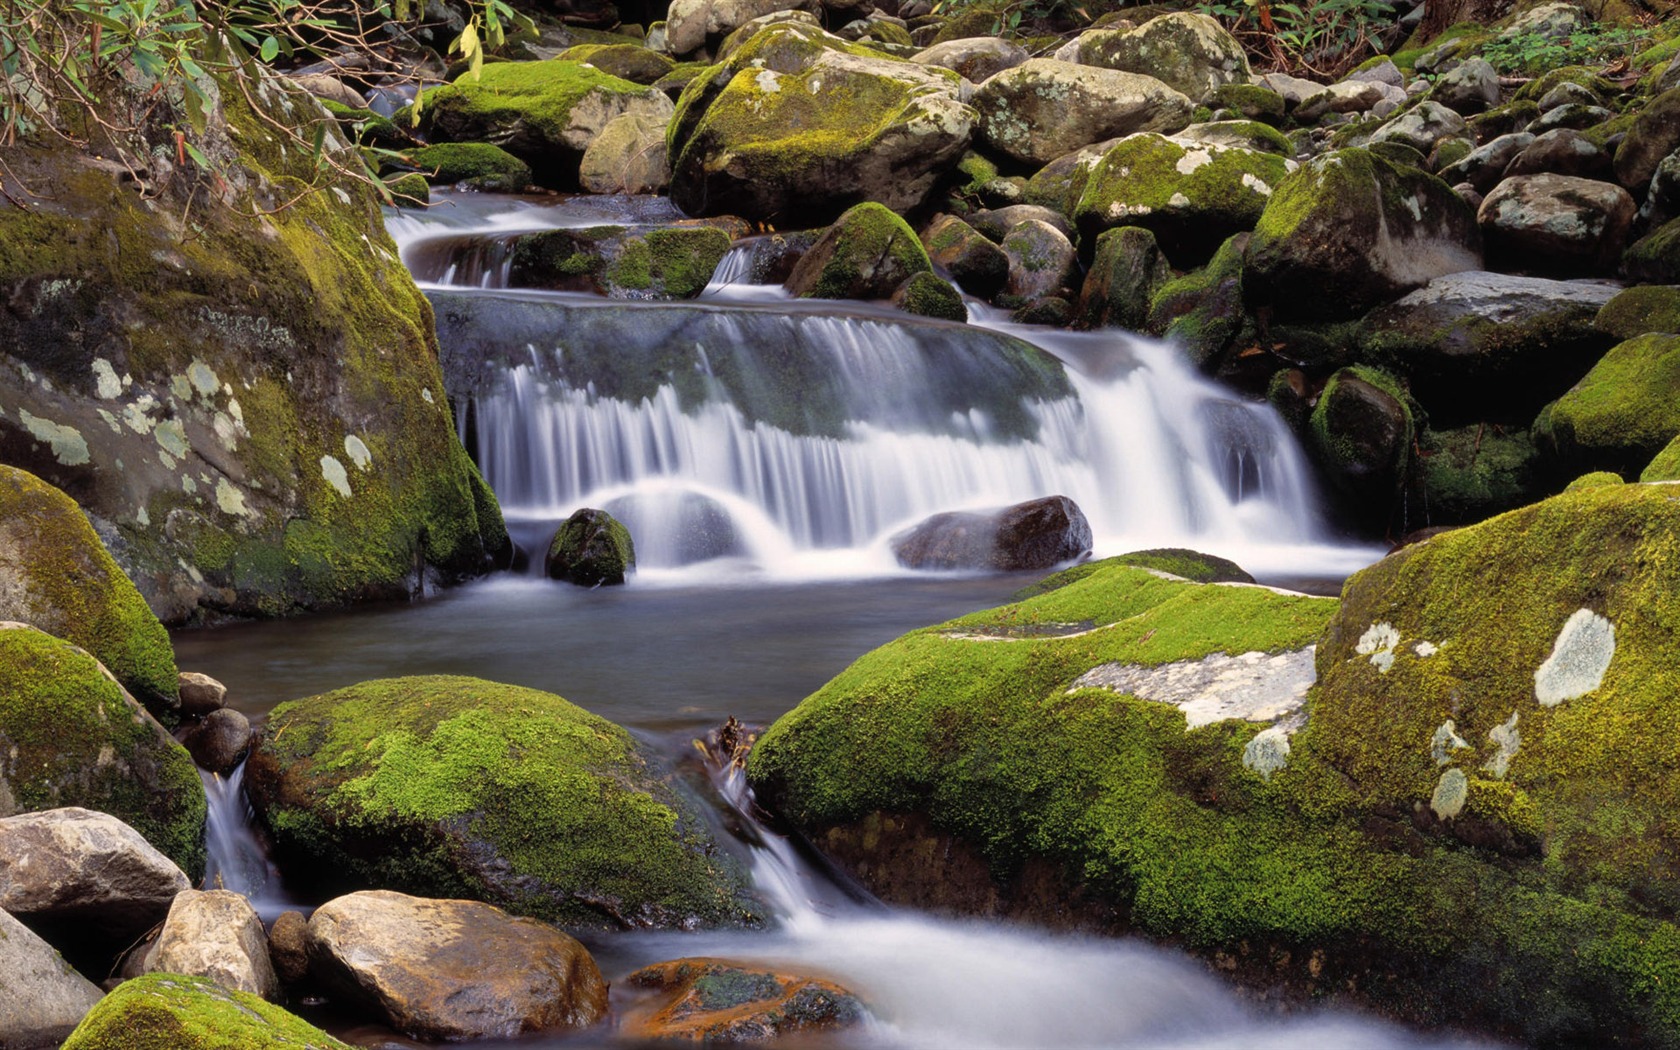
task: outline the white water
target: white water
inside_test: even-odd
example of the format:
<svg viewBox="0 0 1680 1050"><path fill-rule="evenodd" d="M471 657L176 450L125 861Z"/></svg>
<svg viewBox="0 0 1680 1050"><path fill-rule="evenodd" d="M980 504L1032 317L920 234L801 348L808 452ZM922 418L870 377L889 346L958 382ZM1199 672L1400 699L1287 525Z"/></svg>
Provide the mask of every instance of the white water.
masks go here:
<svg viewBox="0 0 1680 1050"><path fill-rule="evenodd" d="M208 802L206 825L207 860L203 886L207 889L226 889L246 896L264 921L272 921L284 910L300 907L283 889L278 870L272 863L256 832L255 816L243 791L245 766L242 762L228 777L199 769Z"/></svg>

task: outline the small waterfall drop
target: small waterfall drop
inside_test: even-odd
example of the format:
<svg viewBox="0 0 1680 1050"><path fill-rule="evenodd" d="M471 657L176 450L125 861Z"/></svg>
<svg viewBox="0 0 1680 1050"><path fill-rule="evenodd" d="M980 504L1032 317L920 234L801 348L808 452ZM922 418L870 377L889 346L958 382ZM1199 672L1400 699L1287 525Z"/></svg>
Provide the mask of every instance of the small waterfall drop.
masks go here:
<svg viewBox="0 0 1680 1050"><path fill-rule="evenodd" d="M274 919L280 912L298 906L285 892L280 882L280 877L255 829L255 815L243 791L245 766L243 762L226 777L199 769L207 800L205 889L228 889L246 897L265 922Z"/></svg>

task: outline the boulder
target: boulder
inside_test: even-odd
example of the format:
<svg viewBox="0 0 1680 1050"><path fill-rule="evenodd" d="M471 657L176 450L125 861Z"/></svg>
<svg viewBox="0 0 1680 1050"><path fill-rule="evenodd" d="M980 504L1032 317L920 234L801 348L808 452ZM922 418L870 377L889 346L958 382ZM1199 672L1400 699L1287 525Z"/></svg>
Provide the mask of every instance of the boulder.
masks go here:
<svg viewBox="0 0 1680 1050"><path fill-rule="evenodd" d="M928 48L912 56L911 61L950 69L974 84L980 84L998 72L1018 66L1029 59L1029 53L1015 43L996 37L980 37L948 41Z"/></svg>
<svg viewBox="0 0 1680 1050"><path fill-rule="evenodd" d="M1145 131L1171 133L1189 124L1193 106L1188 98L1153 77L1050 60L1034 59L990 77L976 92L972 103L979 114L977 133L988 147L1022 163L1040 166L1095 142Z"/></svg>
<svg viewBox="0 0 1680 1050"><path fill-rule="evenodd" d="M1395 165L1366 150L1348 149L1318 156L1279 183L1261 215L1248 246L1243 278L1245 299L1253 308L1269 308L1278 319L1332 320L1353 318L1447 273L1481 269L1481 240L1474 213L1445 183L1418 170Z"/></svg>
<svg viewBox="0 0 1680 1050"><path fill-rule="evenodd" d="M1081 64L1151 76L1164 82L1196 103L1204 102L1222 85L1247 83L1252 78L1243 47L1216 21L1204 13L1180 12L1153 18L1133 30L1090 29L1078 38L1078 60Z"/></svg>
<svg viewBox="0 0 1680 1050"><path fill-rule="evenodd" d="M1190 125L1173 135L1172 139L1181 144L1199 143L1221 147L1234 147L1272 154L1287 158L1292 156L1294 149L1287 136L1266 124L1245 120L1223 120Z"/></svg>
<svg viewBox="0 0 1680 1050"><path fill-rule="evenodd" d="M665 137L668 120L646 114L626 113L608 122L586 148L580 162L579 184L586 192L598 194L655 194L664 192L670 184L670 170Z"/></svg>
<svg viewBox="0 0 1680 1050"><path fill-rule="evenodd" d="M922 241L931 263L949 274L962 289L977 297L989 299L1002 289L1009 277L1009 259L999 247L961 219L950 215L938 215L923 232Z"/></svg>
<svg viewBox="0 0 1680 1050"><path fill-rule="evenodd" d="M663 566L686 565L745 553L745 546L729 510L718 500L694 491L673 490L633 492L606 502L604 510L618 520L637 538L642 563Z"/></svg>
<svg viewBox="0 0 1680 1050"><path fill-rule="evenodd" d="M891 300L896 307L912 315L956 322L966 322L968 317L967 306L957 288L949 282L931 272L920 272L907 279L894 293Z"/></svg>
<svg viewBox="0 0 1680 1050"><path fill-rule="evenodd" d="M728 233L708 226L686 225L660 228L607 226L547 230L514 237L507 257L509 286L584 291L619 299L650 300L690 299L701 295L731 244Z"/></svg>
<svg viewBox="0 0 1680 1050"><path fill-rule="evenodd" d="M624 730L549 693L467 678L419 677L371 682L280 706L272 712L263 742L247 763L245 786L289 875L329 890L375 886L434 896L483 899L507 910L580 929L725 926L755 923L760 915L732 858L722 851L695 809Z"/></svg>
<svg viewBox="0 0 1680 1050"><path fill-rule="evenodd" d="M1403 99L1404 93L1377 82L1348 80L1329 85L1303 99L1293 110L1294 120L1303 125L1318 121L1328 113L1367 113L1385 100L1392 100L1397 93Z"/></svg>
<svg viewBox="0 0 1680 1050"><path fill-rule="evenodd" d="M299 911L284 911L277 917L268 933L268 952L277 978L284 985L291 986L300 984L308 978L308 919Z"/></svg>
<svg viewBox="0 0 1680 1050"><path fill-rule="evenodd" d="M1497 106L1501 96L1499 76L1492 64L1479 56L1465 60L1438 78L1430 92L1431 99L1462 115L1476 114Z"/></svg>
<svg viewBox="0 0 1680 1050"><path fill-rule="evenodd" d="M581 586L622 585L635 568L635 552L630 532L606 511L585 508L573 513L560 527L550 544L544 560L544 574L550 578L569 582Z"/></svg>
<svg viewBox="0 0 1680 1050"><path fill-rule="evenodd" d="M0 768L0 813L13 814L75 806L104 812L127 824L191 876L203 870L206 802L198 774L188 753L85 651L18 623L0 623L0 734L7 742L7 761ZM79 839L84 818L65 818L62 834ZM96 841L108 841L111 833L105 829Z"/></svg>
<svg viewBox="0 0 1680 1050"><path fill-rule="evenodd" d="M1121 565L1146 569L1156 574L1198 583L1256 583L1253 577L1235 563L1223 558L1184 548L1158 548L1131 552L1099 561L1088 561L1059 571L1014 593L1010 601L1020 602L1066 587L1090 576Z"/></svg>
<svg viewBox="0 0 1680 1050"><path fill-rule="evenodd" d="M1479 193L1484 195L1489 192L1504 178L1506 169L1537 137L1525 131L1500 136L1478 147L1465 156L1439 171L1440 179L1452 185L1467 182Z"/></svg>
<svg viewBox="0 0 1680 1050"><path fill-rule="evenodd" d="M244 895L226 890L195 891L187 888L173 899L157 942L146 955L146 971L204 977L224 988L274 1000L279 997L280 985L269 956L268 939L258 915Z"/></svg>
<svg viewBox="0 0 1680 1050"><path fill-rule="evenodd" d="M1452 110L1436 102L1425 101L1383 125L1370 136L1369 143L1396 142L1409 146L1427 157L1433 152L1437 143L1445 139L1469 137L1465 120Z"/></svg>
<svg viewBox="0 0 1680 1050"><path fill-rule="evenodd" d="M1650 482L1680 481L1680 436L1677 436L1656 455L1640 474L1637 480L1643 483Z"/></svg>
<svg viewBox="0 0 1680 1050"><path fill-rule="evenodd" d="M1073 214L1084 242L1093 243L1102 231L1121 226L1142 226L1154 233L1169 259L1180 269L1206 262L1221 243L1234 234L1252 229L1277 187L1295 168L1295 162L1270 153L1191 142L1180 142L1153 133L1128 136L1110 149L1090 174Z"/></svg>
<svg viewBox="0 0 1680 1050"><path fill-rule="evenodd" d="M1541 3L1515 14L1504 22L1494 40L1509 44L1523 37L1539 37L1546 40L1560 40L1573 36L1592 25L1592 18L1581 6L1566 2Z"/></svg>
<svg viewBox="0 0 1680 1050"><path fill-rule="evenodd" d="M1077 253L1071 241L1050 223L1030 219L1018 223L1009 230L999 246L1009 262L1009 275L1005 290L1008 295L1029 301L1055 295L1074 281L1078 264Z"/></svg>
<svg viewBox="0 0 1680 1050"><path fill-rule="evenodd" d="M1208 103L1212 108L1230 110L1245 120L1261 122L1274 126L1284 123L1287 102L1281 94L1258 83L1224 85L1216 89Z"/></svg>
<svg viewBox="0 0 1680 1050"><path fill-rule="evenodd" d="M634 83L651 86L673 70L677 64L668 56L635 43L610 44L604 43L588 43L573 46L555 56L557 60L586 63L611 76Z"/></svg>
<svg viewBox="0 0 1680 1050"><path fill-rule="evenodd" d="M1242 287L1244 256L1251 236L1239 233L1221 246L1206 267L1166 281L1151 298L1145 328L1149 333L1169 339L1182 349L1198 367L1212 372L1243 326L1245 318Z"/></svg>
<svg viewBox="0 0 1680 1050"><path fill-rule="evenodd" d="M820 5L808 0L672 0L666 18L666 49L670 54L680 56L695 52L710 43L719 43L735 30L761 17L789 9L813 12L820 10Z"/></svg>
<svg viewBox="0 0 1680 1050"><path fill-rule="evenodd" d="M855 995L830 981L818 977L771 971L716 958L686 958L644 967L629 974L623 981L644 996L620 1021L619 1032L634 1040L683 1040L708 1044L766 1041L806 1033L832 1032L855 1028L866 1020L866 1011Z"/></svg>
<svg viewBox="0 0 1680 1050"><path fill-rule="evenodd" d="M159 717L174 719L180 706L178 677L169 636L135 587L111 557L80 508L69 496L24 470L0 464L0 621L22 621L83 648L104 664L122 685Z"/></svg>
<svg viewBox="0 0 1680 1050"><path fill-rule="evenodd" d="M1619 342L1647 333L1680 334L1680 286L1638 286L1620 291L1604 305L1595 321L1597 327Z"/></svg>
<svg viewBox="0 0 1680 1050"><path fill-rule="evenodd" d="M607 986L589 952L572 937L540 922L510 916L497 908L476 901L424 899L378 889L335 898L316 910L308 923L311 975L336 997L371 1010L400 1032L422 1040L508 1039L525 1033L590 1027L607 1013Z"/></svg>
<svg viewBox="0 0 1680 1050"><path fill-rule="evenodd" d="M1567 104L1545 112L1526 126L1526 130L1538 135L1548 131L1562 129L1584 131L1600 127L1612 119L1616 114L1604 107L1575 104Z"/></svg>
<svg viewBox="0 0 1680 1050"><path fill-rule="evenodd" d="M929 259L913 229L893 211L877 203L864 203L847 210L796 263L784 286L797 298L878 300L889 298L902 283L916 273L932 271Z"/></svg>
<svg viewBox="0 0 1680 1050"><path fill-rule="evenodd" d="M1633 476L1680 432L1680 335L1645 334L1615 345L1590 371L1542 414L1536 426L1541 441L1551 447L1571 469L1606 469Z"/></svg>
<svg viewBox="0 0 1680 1050"><path fill-rule="evenodd" d="M1427 526L1471 524L1535 501L1548 494L1542 460L1527 428L1478 423L1453 429L1425 430L1418 439L1419 451L1412 481L1418 497L1410 500L1408 511Z"/></svg>
<svg viewBox="0 0 1680 1050"><path fill-rule="evenodd" d="M1360 328L1365 358L1408 378L1412 390L1438 425L1449 426L1473 420L1490 420L1523 426L1547 402L1553 400L1584 374L1615 341L1595 324L1598 313L1619 291L1615 285L1585 281L1567 282L1473 271L1446 275L1367 315Z"/></svg>
<svg viewBox="0 0 1680 1050"><path fill-rule="evenodd" d="M1622 269L1629 278L1640 281L1668 284L1680 284L1680 217L1669 222L1632 244L1622 257Z"/></svg>
<svg viewBox="0 0 1680 1050"><path fill-rule="evenodd" d="M1614 165L1617 181L1630 191L1639 192L1649 184L1661 161L1680 146L1680 86L1666 91L1644 105L1616 151Z"/></svg>
<svg viewBox="0 0 1680 1050"><path fill-rule="evenodd" d="M188 733L182 743L199 767L213 773L228 775L244 760L253 735L249 720L245 715L232 709L224 708L214 711Z"/></svg>
<svg viewBox="0 0 1680 1050"><path fill-rule="evenodd" d="M1309 420L1308 446L1333 486L1345 496L1351 512L1368 525L1383 526L1399 499L1410 463L1416 429L1407 393L1392 377L1376 369L1357 366L1339 370L1328 379Z"/></svg>
<svg viewBox="0 0 1680 1050"><path fill-rule="evenodd" d="M687 85L669 135L673 203L690 215L735 214L774 225L807 226L827 220L860 201L876 201L899 213L919 205L968 145L976 113L959 99L961 78L946 69L887 59L865 46L848 43L810 26L783 22L760 32L733 55Z"/></svg>
<svg viewBox="0 0 1680 1050"><path fill-rule="evenodd" d="M94 1007L64 1045L64 1050L196 1050L352 1050L349 1046L285 1010L248 993L225 989L204 978L159 972L124 982Z"/></svg>
<svg viewBox="0 0 1680 1050"><path fill-rule="evenodd" d="M1611 158L1600 146L1578 132L1567 129L1555 129L1539 135L1511 160L1505 171L1506 176L1549 174L1594 179L1605 179L1610 174Z"/></svg>
<svg viewBox="0 0 1680 1050"><path fill-rule="evenodd" d="M713 61L720 63L729 60L741 47L749 42L762 30L776 24L792 23L821 29L823 23L813 11L794 8L774 11L750 20L729 34L718 49ZM700 63L686 63L683 65L700 65ZM678 69L684 68L679 64Z"/></svg>
<svg viewBox="0 0 1680 1050"><path fill-rule="evenodd" d="M1629 193L1612 183L1560 175L1543 174L1508 177L1489 193L1476 213L1492 263L1542 273L1581 275L1601 273L1613 268L1622 253L1637 209Z"/></svg>
<svg viewBox="0 0 1680 1050"><path fill-rule="evenodd" d="M671 101L663 92L613 76L586 63L550 60L534 62L504 62L485 65L477 81L466 78L424 92L420 127L436 142L489 142L529 164L536 182L555 188L568 189L576 187L580 161L589 144L613 119L628 113L668 122L674 110Z"/></svg>
<svg viewBox="0 0 1680 1050"><path fill-rule="evenodd" d="M1153 297L1172 276L1171 266L1161 251L1153 233L1141 227L1126 226L1104 232L1097 238L1094 257L1082 287L1076 309L1080 326L1088 328L1117 327L1138 331L1145 327Z"/></svg>
<svg viewBox="0 0 1680 1050"><path fill-rule="evenodd" d="M1048 224L1070 239L1074 236L1074 229L1065 215L1051 207L1029 204L1018 204L974 212L967 217L971 225L985 237L1000 243L1010 230L1022 222L1037 221Z"/></svg>
<svg viewBox="0 0 1680 1050"><path fill-rule="evenodd" d="M100 989L70 967L54 948L4 910L0 908L0 988L6 993L0 997L0 1045L10 1050L48 1050L58 1047L102 996Z"/></svg>
<svg viewBox="0 0 1680 1050"><path fill-rule="evenodd" d="M527 163L498 146L485 142L442 142L407 151L406 160L432 183L447 186L458 186L486 192L519 193L525 191L533 181L532 169Z"/></svg>
<svg viewBox="0 0 1680 1050"><path fill-rule="evenodd" d="M913 569L985 569L999 571L1042 570L1089 553L1092 540L1090 526L1082 511L1068 497L1052 496L988 512L947 512L935 515L892 539L893 552L900 564Z"/></svg>
<svg viewBox="0 0 1680 1050"><path fill-rule="evenodd" d="M179 672L178 685L181 714L190 718L202 718L226 705L226 686L210 676L197 672Z"/></svg>

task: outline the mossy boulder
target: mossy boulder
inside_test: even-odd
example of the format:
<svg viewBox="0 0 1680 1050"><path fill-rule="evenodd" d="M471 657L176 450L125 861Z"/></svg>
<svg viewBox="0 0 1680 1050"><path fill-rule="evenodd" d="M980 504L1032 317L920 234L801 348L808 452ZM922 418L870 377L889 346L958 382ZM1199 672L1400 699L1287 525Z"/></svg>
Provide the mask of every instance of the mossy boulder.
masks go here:
<svg viewBox="0 0 1680 1050"><path fill-rule="evenodd" d="M392 888L421 896L474 899L571 928L736 926L759 921L739 868L712 837L695 807L624 730L549 693L465 677L415 677L370 682L274 708L264 740L247 764L247 788L282 857L297 861L296 871L329 889Z"/></svg>
<svg viewBox="0 0 1680 1050"><path fill-rule="evenodd" d="M1680 481L1680 436L1677 436L1656 455L1646 466L1637 479L1642 482Z"/></svg>
<svg viewBox="0 0 1680 1050"><path fill-rule="evenodd" d="M246 992L228 990L203 977L156 973L126 981L96 1004L62 1046L68 1050L350 1050L349 1046L282 1008Z"/></svg>
<svg viewBox="0 0 1680 1050"><path fill-rule="evenodd" d="M1254 578L1233 561L1185 548L1158 548L1137 551L1096 561L1091 561L1062 570L1014 593L1010 600L1018 603L1054 591L1116 566L1124 565L1177 576L1195 583L1255 583Z"/></svg>
<svg viewBox="0 0 1680 1050"><path fill-rule="evenodd" d="M1541 458L1527 429L1478 423L1454 429L1426 430L1421 434L1413 483L1418 497L1409 502L1407 527L1470 524L1534 501L1545 493Z"/></svg>
<svg viewBox="0 0 1680 1050"><path fill-rule="evenodd" d="M1150 301L1145 327L1152 334L1166 338L1178 345L1198 367L1212 371L1242 329L1245 319L1242 289L1243 261L1249 239L1249 234L1237 234L1222 245L1205 267L1171 279L1162 284Z"/></svg>
<svg viewBox="0 0 1680 1050"><path fill-rule="evenodd" d="M1011 225L998 245L1009 261L1010 269L1004 297L998 301L1012 305L1028 304L1050 297L1061 298L1077 282L1078 264L1077 252L1072 242L1055 224L1043 220L1028 218Z"/></svg>
<svg viewBox="0 0 1680 1050"><path fill-rule="evenodd" d="M634 43L610 44L578 44L554 56L559 60L586 63L607 74L633 83L651 86L673 70L677 63L670 57Z"/></svg>
<svg viewBox="0 0 1680 1050"><path fill-rule="evenodd" d="M1277 319L1336 320L1353 318L1449 272L1481 269L1481 237L1472 208L1440 180L1414 168L1398 166L1363 149L1343 149L1316 157L1278 184L1259 219L1247 249L1244 283L1245 299L1252 308L1267 308Z"/></svg>
<svg viewBox="0 0 1680 1050"><path fill-rule="evenodd" d="M931 262L947 272L964 291L982 298L990 298L1002 289L1008 278L1009 260L998 246L961 219L950 215L937 215L923 232L922 241Z"/></svg>
<svg viewBox="0 0 1680 1050"><path fill-rule="evenodd" d="M592 292L619 299L671 300L696 298L705 288L731 243L728 233L708 226L681 226L662 228L605 226L544 231L515 238L509 256L509 286Z"/></svg>
<svg viewBox="0 0 1680 1050"><path fill-rule="evenodd" d="M1203 143L1215 146L1239 148L1274 154L1284 158L1292 157L1295 151L1287 136L1268 125L1257 121L1230 119L1191 124L1175 134L1173 138L1181 143Z"/></svg>
<svg viewBox="0 0 1680 1050"><path fill-rule="evenodd" d="M669 8L666 25L666 48L672 55L686 55L697 52L709 44L716 46L740 30L748 30L758 19L777 15L787 9L793 9L809 18L811 12L820 11L820 6L811 0L673 0Z"/></svg>
<svg viewBox="0 0 1680 1050"><path fill-rule="evenodd" d="M0 579L0 620L24 622L85 649L114 674L120 683L159 717L173 720L179 708L178 676L169 635L129 579L115 563L83 513L68 496L25 471L0 465Z"/></svg>
<svg viewBox="0 0 1680 1050"><path fill-rule="evenodd" d="M430 187L424 175L413 172L387 177L385 180L386 188L397 206L424 206L430 202Z"/></svg>
<svg viewBox="0 0 1680 1050"><path fill-rule="evenodd" d="M305 150L283 148L267 121L324 120L314 103L263 80L249 93L224 93L201 141L224 173L220 195L211 195L190 166L155 170L145 193L66 142L18 151L7 162L24 184L55 187L52 199L0 210L0 460L30 471L76 499L147 602L166 624L220 615L274 615L371 599L406 599L428 579L448 580L483 572L499 521L479 520L471 463L459 443L439 372L430 312L383 229L378 193L366 183L327 180ZM346 148L330 128L323 147ZM125 147L147 156L152 146L136 141Z"/></svg>
<svg viewBox="0 0 1680 1050"><path fill-rule="evenodd" d="M194 879L203 872L206 799L190 755L86 651L21 623L0 624L0 741L9 757L0 771L0 816L75 806L107 813L125 822Z"/></svg>
<svg viewBox="0 0 1680 1050"><path fill-rule="evenodd" d="M1145 131L1171 133L1189 124L1193 105L1184 95L1152 77L1047 59L1032 59L989 78L974 95L974 105L980 116L977 132L987 147L1019 162L1039 166L1096 142Z"/></svg>
<svg viewBox="0 0 1680 1050"><path fill-rule="evenodd" d="M1630 278L1640 281L1680 285L1680 217L1668 222L1631 245L1622 257L1622 269Z"/></svg>
<svg viewBox="0 0 1680 1050"><path fill-rule="evenodd" d="M1281 125L1285 122L1286 100L1276 92L1257 84L1247 83L1228 83L1217 86L1207 100L1210 107L1227 109L1239 114L1244 120L1260 122L1273 126Z"/></svg>
<svg viewBox="0 0 1680 1050"><path fill-rule="evenodd" d="M1077 42L1078 61L1082 64L1146 75L1159 79L1197 103L1207 102L1222 86L1248 84L1252 76L1242 45L1213 18L1203 13L1179 12L1153 18L1133 30L1094 29L1081 34ZM1283 113L1280 98L1277 116Z"/></svg>
<svg viewBox="0 0 1680 1050"><path fill-rule="evenodd" d="M1186 268L1205 262L1229 236L1252 229L1278 185L1295 169L1295 162L1273 154L1240 148L1178 141L1154 134L1130 135L1112 147L1091 173L1072 216L1084 241L1093 243L1101 232L1121 226L1140 226L1152 231L1175 267Z"/></svg>
<svg viewBox="0 0 1680 1050"><path fill-rule="evenodd" d="M919 205L968 144L976 113L959 100L960 77L948 70L892 60L806 25L782 22L764 30L685 89L667 139L672 166L671 200L689 215L735 214L778 225L810 226L862 201L877 201L900 213Z"/></svg>
<svg viewBox="0 0 1680 1050"><path fill-rule="evenodd" d="M630 112L668 121L674 108L664 92L614 76L591 65L575 61L547 60L534 62L506 62L484 65L478 80L464 79L425 91L421 104L421 128L436 142L491 142L529 164L536 182L559 189L576 188L579 163L590 142L613 119Z"/></svg>
<svg viewBox="0 0 1680 1050"><path fill-rule="evenodd" d="M1616 178L1624 188L1641 193L1649 184L1661 161L1680 146L1680 88L1673 88L1640 106L1638 117L1617 149L1614 161Z"/></svg>
<svg viewBox="0 0 1680 1050"><path fill-rule="evenodd" d="M1564 489L1565 494L1592 488L1614 485L1620 485L1625 483L1621 475L1607 471L1595 471L1580 476L1571 481Z"/></svg>
<svg viewBox="0 0 1680 1050"><path fill-rule="evenodd" d="M785 285L796 298L884 300L914 274L933 270L927 254L915 232L901 217L879 203L864 203L847 210L816 242L796 264Z"/></svg>
<svg viewBox="0 0 1680 1050"><path fill-rule="evenodd" d="M1572 388L1544 411L1537 425L1539 436L1567 465L1576 468L1604 468L1631 476L1643 467L1680 432L1680 335L1646 334L1616 345Z"/></svg>
<svg viewBox="0 0 1680 1050"><path fill-rule="evenodd" d="M938 319L959 322L967 322L967 306L958 290L948 281L929 271L915 273L894 292L893 303L909 314Z"/></svg>
<svg viewBox="0 0 1680 1050"><path fill-rule="evenodd" d="M446 142L410 150L405 155L408 161L432 182L442 185L464 185L469 188L489 192L520 193L532 183L532 171L527 163L498 146L487 142Z"/></svg>
<svg viewBox="0 0 1680 1050"><path fill-rule="evenodd" d="M575 512L563 522L550 543L543 563L546 576L587 587L624 584L635 568L636 558L633 539L627 527L606 511L586 508Z"/></svg>
<svg viewBox="0 0 1680 1050"><path fill-rule="evenodd" d="M1172 269L1160 248L1154 233L1139 226L1123 226L1102 233L1097 239L1094 256L1085 278L1076 308L1080 325L1089 328L1110 326L1139 331L1144 328L1152 300L1157 292L1172 276Z"/></svg>
<svg viewBox="0 0 1680 1050"><path fill-rule="evenodd" d="M1355 366L1337 371L1327 382L1309 419L1309 448L1336 489L1344 495L1350 511L1368 525L1383 525L1397 504L1410 464L1416 425L1409 395L1393 377L1377 369Z"/></svg>

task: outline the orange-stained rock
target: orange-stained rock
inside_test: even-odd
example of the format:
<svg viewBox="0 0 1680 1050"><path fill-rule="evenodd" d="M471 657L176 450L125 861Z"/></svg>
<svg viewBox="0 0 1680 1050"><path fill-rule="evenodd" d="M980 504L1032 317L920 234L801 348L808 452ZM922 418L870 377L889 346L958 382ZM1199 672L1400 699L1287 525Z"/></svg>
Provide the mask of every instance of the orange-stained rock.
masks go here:
<svg viewBox="0 0 1680 1050"><path fill-rule="evenodd" d="M829 981L805 975L776 973L722 959L689 958L650 965L627 976L625 984L651 992L645 999L626 1008L621 1025L622 1034L634 1038L721 1041L765 1040L795 1032L848 1028L863 1021L865 1009L852 993Z"/></svg>

